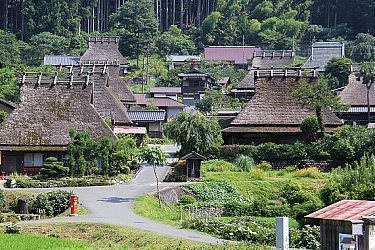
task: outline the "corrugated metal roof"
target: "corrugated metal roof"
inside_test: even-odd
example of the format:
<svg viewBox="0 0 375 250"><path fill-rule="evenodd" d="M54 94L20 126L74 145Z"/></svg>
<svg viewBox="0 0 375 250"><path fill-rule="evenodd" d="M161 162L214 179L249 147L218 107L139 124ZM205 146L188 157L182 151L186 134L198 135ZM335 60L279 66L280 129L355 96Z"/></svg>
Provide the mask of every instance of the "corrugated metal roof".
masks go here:
<svg viewBox="0 0 375 250"><path fill-rule="evenodd" d="M326 220L347 221L356 221L361 220L362 217L375 215L375 201L359 200L342 200L308 215L304 217L310 218Z"/></svg>
<svg viewBox="0 0 375 250"><path fill-rule="evenodd" d="M199 55L170 55L166 57L167 61L177 62L181 62L196 61L201 61L201 59Z"/></svg>
<svg viewBox="0 0 375 250"><path fill-rule="evenodd" d="M205 60L212 61L224 61L231 62L235 64L247 64L248 60L253 58L253 53L256 52L260 51L260 48L253 46L211 46L204 49L204 54Z"/></svg>
<svg viewBox="0 0 375 250"><path fill-rule="evenodd" d="M134 111L128 111L129 116L131 120L136 122L139 121L164 121L165 119L166 112L163 110L157 110L153 111L145 110L136 110Z"/></svg>
<svg viewBox="0 0 375 250"><path fill-rule="evenodd" d="M56 55L45 55L44 58L44 65L50 65L57 66L64 65L62 66L73 65L78 65L80 60L80 57L78 56L74 56Z"/></svg>
<svg viewBox="0 0 375 250"><path fill-rule="evenodd" d="M151 87L150 89L150 93L167 93L180 94L181 92L181 87Z"/></svg>
<svg viewBox="0 0 375 250"><path fill-rule="evenodd" d="M332 58L341 58L345 56L345 49L344 44L343 44L336 42L317 42L312 45L312 53L310 57L307 61L303 66L303 68L309 68L318 67L319 71L324 71L327 64Z"/></svg>

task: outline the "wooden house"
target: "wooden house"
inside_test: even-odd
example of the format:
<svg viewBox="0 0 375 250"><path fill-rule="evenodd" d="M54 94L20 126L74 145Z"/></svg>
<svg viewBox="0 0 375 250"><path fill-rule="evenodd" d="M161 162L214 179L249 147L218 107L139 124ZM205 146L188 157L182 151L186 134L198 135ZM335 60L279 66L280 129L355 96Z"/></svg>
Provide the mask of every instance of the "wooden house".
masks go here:
<svg viewBox="0 0 375 250"><path fill-rule="evenodd" d="M131 120L139 127L143 127L146 128L147 132L150 137L162 137L163 133L163 126L162 126L166 118L166 111L162 110L129 110L128 112Z"/></svg>
<svg viewBox="0 0 375 250"><path fill-rule="evenodd" d="M368 121L367 90L367 86L361 82L354 73L349 75L349 82L347 86L343 88L343 90L338 93L340 97L341 102L346 105L350 106L348 110L342 111L337 113L337 116L342 119L345 124L352 125L367 125ZM370 116L371 122L374 122L375 108L375 85L373 84L369 90Z"/></svg>
<svg viewBox="0 0 375 250"><path fill-rule="evenodd" d="M181 90L182 94L183 103L187 106L194 107L196 101L201 99L204 95L206 90L210 90L215 83L215 79L210 75L208 73L204 73L196 69L194 69L186 73L182 73L178 75L182 82Z"/></svg>
<svg viewBox="0 0 375 250"><path fill-rule="evenodd" d="M231 123L228 128L223 129L223 136L226 144L242 144L253 143L257 144L267 142L290 143L302 138L302 134L300 130L300 124L306 116L314 115L314 112L309 110L301 105L297 99L292 95L293 91L300 83L302 79L313 84L317 79L316 71L312 70L303 72L300 68L286 68L284 69L259 69L254 71L255 91L254 97L249 101L247 105ZM323 114L326 128L327 131L331 131L335 128L342 125L341 121L331 110L325 110Z"/></svg>
<svg viewBox="0 0 375 250"><path fill-rule="evenodd" d="M170 98L176 101L178 101L178 97L182 96L181 95L181 87L150 87L150 90L151 98Z"/></svg>
<svg viewBox="0 0 375 250"><path fill-rule="evenodd" d="M201 162L204 160L206 160L206 157L194 151L190 153L182 157L181 156L181 160L185 160L186 162L186 170L187 180L192 179L198 179L201 177L202 173L201 166Z"/></svg>
<svg viewBox="0 0 375 250"><path fill-rule="evenodd" d="M320 224L320 234L321 250L327 250L337 249L344 250L350 249L357 250L370 250L375 249L375 201L357 200L343 200L310 214L304 217L311 219L318 220Z"/></svg>

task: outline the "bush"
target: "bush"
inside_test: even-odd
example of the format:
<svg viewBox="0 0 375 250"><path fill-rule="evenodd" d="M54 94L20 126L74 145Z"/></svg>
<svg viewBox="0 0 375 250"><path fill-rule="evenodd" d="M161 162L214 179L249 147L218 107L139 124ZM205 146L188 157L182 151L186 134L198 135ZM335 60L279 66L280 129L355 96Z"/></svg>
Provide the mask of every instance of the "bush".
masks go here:
<svg viewBox="0 0 375 250"><path fill-rule="evenodd" d="M316 226L313 226L305 225L303 229L299 231L299 236L296 242L295 243L295 247L301 248L312 249L320 249L320 227Z"/></svg>
<svg viewBox="0 0 375 250"><path fill-rule="evenodd" d="M253 180L264 180L266 175L264 171L262 169L258 168L254 169L250 172L250 178Z"/></svg>
<svg viewBox="0 0 375 250"><path fill-rule="evenodd" d="M300 128L306 141L309 142L310 142L316 139L316 136L319 129L319 124L317 118L314 116L308 116L304 118L300 125Z"/></svg>
<svg viewBox="0 0 375 250"><path fill-rule="evenodd" d="M1 188L0 190L0 212L2 212L4 208L5 202L5 197L4 192Z"/></svg>
<svg viewBox="0 0 375 250"><path fill-rule="evenodd" d="M272 170L272 165L269 163L264 161L262 162L256 166L257 169L265 171L269 171Z"/></svg>
<svg viewBox="0 0 375 250"><path fill-rule="evenodd" d="M228 162L223 160L207 160L209 161L204 161L202 164L202 168L204 172L222 172L231 171L235 171L237 170L236 166L231 163Z"/></svg>
<svg viewBox="0 0 375 250"><path fill-rule="evenodd" d="M306 149L305 145L299 142L297 142L292 145L286 144L267 143L261 144L257 147L256 154L254 157L258 160L265 161L276 161L295 160L299 160L303 159L307 156Z"/></svg>
<svg viewBox="0 0 375 250"><path fill-rule="evenodd" d="M248 216L253 215L253 205L248 203L244 203L235 201L233 201L224 204L224 212L223 216L233 217L240 216Z"/></svg>
<svg viewBox="0 0 375 250"><path fill-rule="evenodd" d="M179 201L179 204L183 205L187 205L196 203L197 201L195 197L188 195L184 195L184 197L183 195Z"/></svg>
<svg viewBox="0 0 375 250"><path fill-rule="evenodd" d="M44 164L40 171L40 173L46 177L47 178L57 178L67 176L69 173L69 168L64 166L63 162L59 162L55 157L50 157L46 159Z"/></svg>
<svg viewBox="0 0 375 250"><path fill-rule="evenodd" d="M126 175L130 174L130 167L126 166L121 166L123 167L120 167L119 171L121 174L125 174Z"/></svg>
<svg viewBox="0 0 375 250"><path fill-rule="evenodd" d="M8 225L6 225L5 229L5 233L8 234L20 234L21 232L21 227L15 224L15 223L11 223Z"/></svg>
<svg viewBox="0 0 375 250"><path fill-rule="evenodd" d="M240 171L245 172L250 172L255 165L254 159L249 156L241 155L237 157L234 163L238 168Z"/></svg>
<svg viewBox="0 0 375 250"><path fill-rule="evenodd" d="M252 145L225 145L221 146L218 153L217 158L225 159L233 162L238 155L243 155L253 157L256 151L256 146Z"/></svg>
<svg viewBox="0 0 375 250"><path fill-rule="evenodd" d="M322 175L319 169L315 167L307 167L309 168L300 169L295 171L293 174L296 177L312 178L315 179L321 178Z"/></svg>
<svg viewBox="0 0 375 250"><path fill-rule="evenodd" d="M60 214L69 208L70 202L70 193L66 191L53 191L51 192L38 194L35 198L36 199L31 200L29 204L29 212L32 213L39 214L43 216L55 216Z"/></svg>
<svg viewBox="0 0 375 250"><path fill-rule="evenodd" d="M260 199L255 199L252 205L252 215L255 216L268 217L285 216L289 216L291 215L291 211L290 207L287 202L285 202L282 200L270 200L266 198L258 198Z"/></svg>

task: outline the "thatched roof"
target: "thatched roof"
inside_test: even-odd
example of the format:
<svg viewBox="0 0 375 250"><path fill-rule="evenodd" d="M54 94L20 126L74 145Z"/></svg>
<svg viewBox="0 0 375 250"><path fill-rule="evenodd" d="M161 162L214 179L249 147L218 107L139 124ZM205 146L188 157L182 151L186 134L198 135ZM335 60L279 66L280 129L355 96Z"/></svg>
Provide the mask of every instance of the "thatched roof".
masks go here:
<svg viewBox="0 0 375 250"><path fill-rule="evenodd" d="M252 67L255 68L270 68L272 67L277 68L285 66L287 66L294 63L295 59L295 54L294 52L290 50L286 51L279 51L263 50L259 52L255 52L252 61Z"/></svg>
<svg viewBox="0 0 375 250"><path fill-rule="evenodd" d="M119 65L128 64L127 60L123 57L118 48L119 42L119 37L101 36L103 37L89 37L89 47L88 49L81 58L80 61L82 63L92 62L93 63L104 62L108 62L113 65Z"/></svg>
<svg viewBox="0 0 375 250"><path fill-rule="evenodd" d="M251 89L255 88L254 81L254 71L252 70L251 69L248 73L240 83L239 83L237 88L240 89Z"/></svg>
<svg viewBox="0 0 375 250"><path fill-rule="evenodd" d="M128 87L130 84L131 80L127 78L123 78L119 76L118 72L118 68L111 66L113 67L108 67L109 80L108 83L109 86L118 97L120 101L125 102L135 102L135 98L132 93L129 89Z"/></svg>
<svg viewBox="0 0 375 250"><path fill-rule="evenodd" d="M254 96L249 102L247 106L234 120L231 124L231 127L225 130L225 132L279 132L295 132L293 128L298 128L303 119L307 116L315 114L306 108L302 107L298 100L294 97L292 93L299 83L301 78L297 77L290 77L276 76L274 77L262 77L255 79L255 85L256 91ZM341 125L341 120L330 111L327 109L324 113L324 119L327 127L336 127ZM306 78L313 82L317 78ZM272 129L266 128L268 127L272 127Z"/></svg>
<svg viewBox="0 0 375 250"><path fill-rule="evenodd" d="M85 130L90 131L94 139L105 137L117 139L111 130L100 116L91 103L93 90L93 79L89 79L85 76L79 77L66 77L60 76L55 78L46 76L29 77L25 76L21 89L21 102L19 105L0 126L0 149L5 150L63 150L71 141L69 134L69 129Z"/></svg>
<svg viewBox="0 0 375 250"><path fill-rule="evenodd" d="M349 76L349 82L348 84L339 95L343 104L345 104L353 106L366 106L367 108L367 88L365 84L363 84L361 80L357 79L357 77L354 73ZM371 106L375 106L375 85L373 84L370 89L370 104Z"/></svg>

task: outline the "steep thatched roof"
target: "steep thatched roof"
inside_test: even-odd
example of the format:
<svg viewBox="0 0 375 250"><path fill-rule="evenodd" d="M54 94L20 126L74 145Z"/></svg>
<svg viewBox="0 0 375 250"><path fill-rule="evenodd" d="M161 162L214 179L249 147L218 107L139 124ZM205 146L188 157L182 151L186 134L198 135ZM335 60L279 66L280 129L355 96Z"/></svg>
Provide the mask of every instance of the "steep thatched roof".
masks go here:
<svg viewBox="0 0 375 250"><path fill-rule="evenodd" d="M103 37L89 37L89 47L88 49L81 58L80 62L83 63L91 62L92 63L104 62L108 62L113 65L119 65L128 64L127 60L123 57L119 51L118 47L119 43L119 37L101 36Z"/></svg>
<svg viewBox="0 0 375 250"><path fill-rule="evenodd" d="M66 77L60 76L55 78L46 76L25 76L21 88L21 102L19 105L0 126L0 149L5 150L63 150L71 141L69 134L69 129L85 130L90 131L94 139L106 137L113 139L117 139L111 130L100 116L91 103L93 90L93 79L85 76L79 77Z"/></svg>
<svg viewBox="0 0 375 250"><path fill-rule="evenodd" d="M224 132L240 132L238 133L255 132L281 132L296 131L303 119L307 116L314 115L314 112L302 107L292 93L299 83L301 78L295 77L273 76L275 77L260 77L255 80L255 85L256 91L254 96L249 102L247 106L233 121L230 128L225 129ZM331 111L327 110L324 113L324 119L327 127L336 127L341 125L340 119L334 115ZM307 78L311 81L315 81L316 78Z"/></svg>
<svg viewBox="0 0 375 250"><path fill-rule="evenodd" d="M254 71L252 70L251 69L248 73L240 83L239 83L237 88L240 89L251 89L255 88L254 81Z"/></svg>
<svg viewBox="0 0 375 250"><path fill-rule="evenodd" d="M367 108L367 89L366 85L361 82L362 81L356 78L358 77L354 74L349 75L349 82L348 84L339 95L343 104L345 104L353 106L366 106ZM370 104L371 106L375 106L375 85L372 85L370 89Z"/></svg>
<svg viewBox="0 0 375 250"><path fill-rule="evenodd" d="M108 67L109 80L108 83L109 86L118 97L120 101L125 102L135 102L135 98L132 93L129 89L128 87L130 84L131 80L127 78L123 78L119 76L118 72L118 68L111 66L113 67Z"/></svg>
<svg viewBox="0 0 375 250"><path fill-rule="evenodd" d="M261 69L274 67L275 68L284 67L282 66L287 66L294 63L295 59L295 54L294 52L290 50L286 51L279 51L263 50L259 52L255 52L252 61L252 67L255 68L261 68Z"/></svg>

